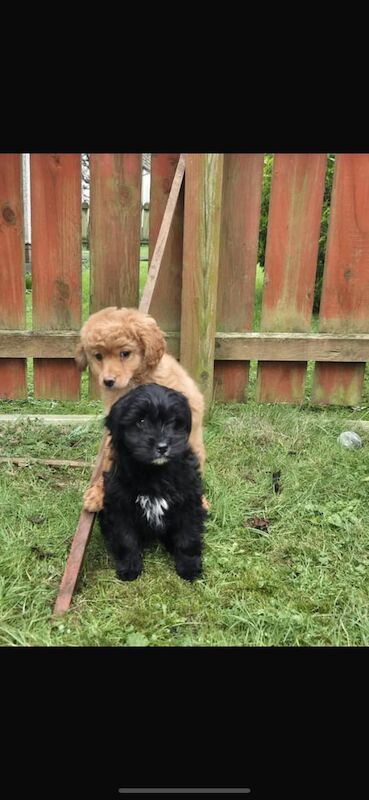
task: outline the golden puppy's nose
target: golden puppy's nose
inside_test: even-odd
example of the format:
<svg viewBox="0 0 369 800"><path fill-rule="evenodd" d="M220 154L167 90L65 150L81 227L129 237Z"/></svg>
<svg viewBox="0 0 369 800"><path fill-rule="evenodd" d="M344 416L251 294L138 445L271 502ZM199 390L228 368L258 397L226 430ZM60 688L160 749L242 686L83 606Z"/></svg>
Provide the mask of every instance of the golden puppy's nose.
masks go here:
<svg viewBox="0 0 369 800"><path fill-rule="evenodd" d="M108 379L104 379L104 385L110 388L114 386L115 382L115 379L111 378L106 378Z"/></svg>

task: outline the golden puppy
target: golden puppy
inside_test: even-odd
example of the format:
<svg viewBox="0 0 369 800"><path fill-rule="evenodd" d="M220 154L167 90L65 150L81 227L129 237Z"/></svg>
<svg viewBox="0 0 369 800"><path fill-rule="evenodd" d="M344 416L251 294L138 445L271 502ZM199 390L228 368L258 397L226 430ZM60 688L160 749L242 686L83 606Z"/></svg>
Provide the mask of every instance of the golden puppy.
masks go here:
<svg viewBox="0 0 369 800"><path fill-rule="evenodd" d="M203 396L193 380L175 358L165 352L166 346L164 335L153 318L133 308L109 307L91 315L82 328L80 335L81 341L77 348L75 359L81 371L89 365L98 380L106 415L115 401L137 385L148 383L156 383L181 392L187 397L192 413L192 427L189 441L200 462L201 470L203 472L205 457L202 428L204 408ZM84 508L95 513L103 507L103 479L99 478L97 482L87 489L84 496ZM105 472L110 469L112 456L109 447L102 467Z"/></svg>

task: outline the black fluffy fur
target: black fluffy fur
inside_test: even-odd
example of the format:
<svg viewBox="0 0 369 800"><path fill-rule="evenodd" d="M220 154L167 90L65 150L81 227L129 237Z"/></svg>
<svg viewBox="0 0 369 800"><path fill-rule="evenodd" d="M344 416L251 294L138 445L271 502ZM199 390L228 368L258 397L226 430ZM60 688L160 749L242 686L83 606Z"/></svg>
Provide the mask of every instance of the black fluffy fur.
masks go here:
<svg viewBox="0 0 369 800"><path fill-rule="evenodd" d="M106 419L106 425L111 434L114 453L114 463L112 469L104 474L105 497L103 510L99 514L100 528L115 562L118 577L122 580L135 580L143 569L143 549L148 540L158 537L173 555L178 576L191 581L201 574L204 524L207 515L202 506L203 487L198 460L188 444L188 439L191 429L191 411L186 397L179 392L154 384L146 384L133 389L113 405ZM144 515L144 510L137 499L141 497L166 500L168 507L159 517L148 522ZM167 458L166 463L153 463L157 458Z"/></svg>

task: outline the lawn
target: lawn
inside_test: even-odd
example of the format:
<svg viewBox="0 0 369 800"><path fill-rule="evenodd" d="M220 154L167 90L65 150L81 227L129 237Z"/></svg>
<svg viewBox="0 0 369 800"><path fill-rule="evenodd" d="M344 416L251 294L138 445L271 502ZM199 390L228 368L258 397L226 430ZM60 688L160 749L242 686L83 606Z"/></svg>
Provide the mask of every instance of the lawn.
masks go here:
<svg viewBox="0 0 369 800"><path fill-rule="evenodd" d="M272 405L262 406L251 401L245 405L215 406L204 431L207 449L206 492L213 508L207 525L203 579L189 585L176 575L171 558L157 545L146 553L143 576L131 584L117 580L96 523L72 609L64 619L52 623L50 616L79 513L82 493L89 478L89 469L0 466L1 551L0 590L0 640L3 645L159 645L171 646L218 645L369 645L369 509L367 501L369 477L368 443L355 452L342 449L335 440L348 425L343 421L356 413L340 410L321 411ZM101 424L63 429L23 422L0 429L1 452L8 454L93 460L101 433ZM280 470L280 492L274 490L272 475ZM253 528L263 520L262 529Z"/></svg>
<svg viewBox="0 0 369 800"><path fill-rule="evenodd" d="M121 583L117 578L96 523L71 611L61 620L51 621L51 613L80 510L82 493L89 479L90 469L53 468L37 465L22 467L0 463L0 641L1 645L222 646L345 646L369 645L369 505L367 501L369 481L369 437L357 421L369 418L369 395L367 381L361 409L312 409L307 401L299 407L255 403L256 364L252 364L249 402L237 405L215 404L205 427L207 458L205 485L211 508L205 541L203 578L190 585L177 576L170 556L156 544L146 553L143 573L135 583ZM87 426L57 427L23 421L0 428L0 451L2 455L79 459L92 462L97 452L103 424L97 420ZM20 403L0 402L0 413L19 410L25 413L101 413L100 403L88 399L85 383L80 403L39 402L31 398ZM341 431L357 427L363 438L363 447L355 451L344 450L336 441ZM310 367L307 382L308 395L312 371ZM272 475L280 471L277 487Z"/></svg>

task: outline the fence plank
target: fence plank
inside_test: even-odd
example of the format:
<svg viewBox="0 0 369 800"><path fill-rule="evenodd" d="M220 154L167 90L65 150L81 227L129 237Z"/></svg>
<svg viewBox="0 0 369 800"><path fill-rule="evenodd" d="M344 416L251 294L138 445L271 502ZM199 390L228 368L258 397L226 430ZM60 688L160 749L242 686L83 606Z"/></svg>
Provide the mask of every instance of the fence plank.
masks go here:
<svg viewBox="0 0 369 800"><path fill-rule="evenodd" d="M164 331L179 331L181 315L182 264L183 256L183 224L184 190L182 183L161 264L160 270L150 306L150 312ZM158 154L152 153L151 158L150 220L149 241L149 257L151 261L174 177L179 159L179 154Z"/></svg>
<svg viewBox="0 0 369 800"><path fill-rule="evenodd" d="M81 322L81 181L80 154L45 154L31 154L30 167L31 185L33 329L38 331L47 330L78 330ZM73 360L34 359L34 380L35 396L39 398L66 399L79 399L80 374Z"/></svg>
<svg viewBox="0 0 369 800"><path fill-rule="evenodd" d="M139 294L140 224L141 184L141 154L122 153L90 154L90 312L94 313L104 307L115 306L137 307ZM90 374L90 397L101 397L94 378Z"/></svg>
<svg viewBox="0 0 369 800"><path fill-rule="evenodd" d="M254 333L215 332L215 352L217 361L226 361L245 362L250 360L273 361L300 361L304 360L332 362L366 362L369 358L369 334L346 334ZM8 331L0 330L0 358L24 358L28 357L65 359L73 357L80 334L71 332L47 332L38 334L31 331ZM175 332L165 332L168 351L179 358L179 333ZM148 311L140 303L140 310Z"/></svg>
<svg viewBox="0 0 369 800"><path fill-rule="evenodd" d="M319 328L320 332L343 333L360 333L369 331L369 154L338 154L336 158L326 256L320 309ZM317 363L315 367L312 397L312 401L317 404L357 405L361 399L364 378L365 364L355 366Z"/></svg>
<svg viewBox="0 0 369 800"><path fill-rule="evenodd" d="M140 154L108 153L108 154L90 154L90 233L91 277L91 314L107 306L117 306L138 307L140 239L141 158Z"/></svg>
<svg viewBox="0 0 369 800"><path fill-rule="evenodd" d="M25 328L24 244L21 166L21 154L0 154L0 313L0 327L10 329ZM0 361L0 397L10 399L24 398L27 394L26 371L26 361L22 359L7 358Z"/></svg>
<svg viewBox="0 0 369 800"><path fill-rule="evenodd" d="M211 403L213 394L214 353L220 233L223 162L223 154L187 154L186 159L183 260L181 327L181 361L196 381L204 395L207 406Z"/></svg>
<svg viewBox="0 0 369 800"><path fill-rule="evenodd" d="M326 154L276 154L274 159L266 249L265 280L262 306L261 331L308 332L310 327L313 303L326 165ZM306 362L297 362L293 365L282 362L278 364L259 364L256 395L258 400L264 402L299 402L303 400L306 369Z"/></svg>
<svg viewBox="0 0 369 800"><path fill-rule="evenodd" d="M167 256L172 230L177 214L179 198L183 184L183 180L185 169L185 157L183 153L178 161L177 166L168 197L153 252L150 259L150 265L139 306L140 310L146 313L151 309L153 298L157 298L155 313L153 314L161 327L168 327L168 322L171 318L174 322L173 327L179 327L179 322L176 318L180 312L180 305L178 306L180 302L180 295L174 279L177 275L177 283L181 284L181 280L178 280L181 274L181 262L177 257L176 271L171 271L171 263ZM180 252L182 261L182 240L179 240ZM159 300L159 293L158 286L161 282L162 292ZM163 263L164 267L166 280L162 280ZM171 308L175 315L170 315L170 311L166 309L166 305Z"/></svg>
<svg viewBox="0 0 369 800"><path fill-rule="evenodd" d="M248 331L252 330L261 200L264 154L241 154L224 154L223 184L217 305L216 331ZM214 383L216 400L242 402L248 381L249 362L233 362L227 363L215 361L214 370Z"/></svg>

